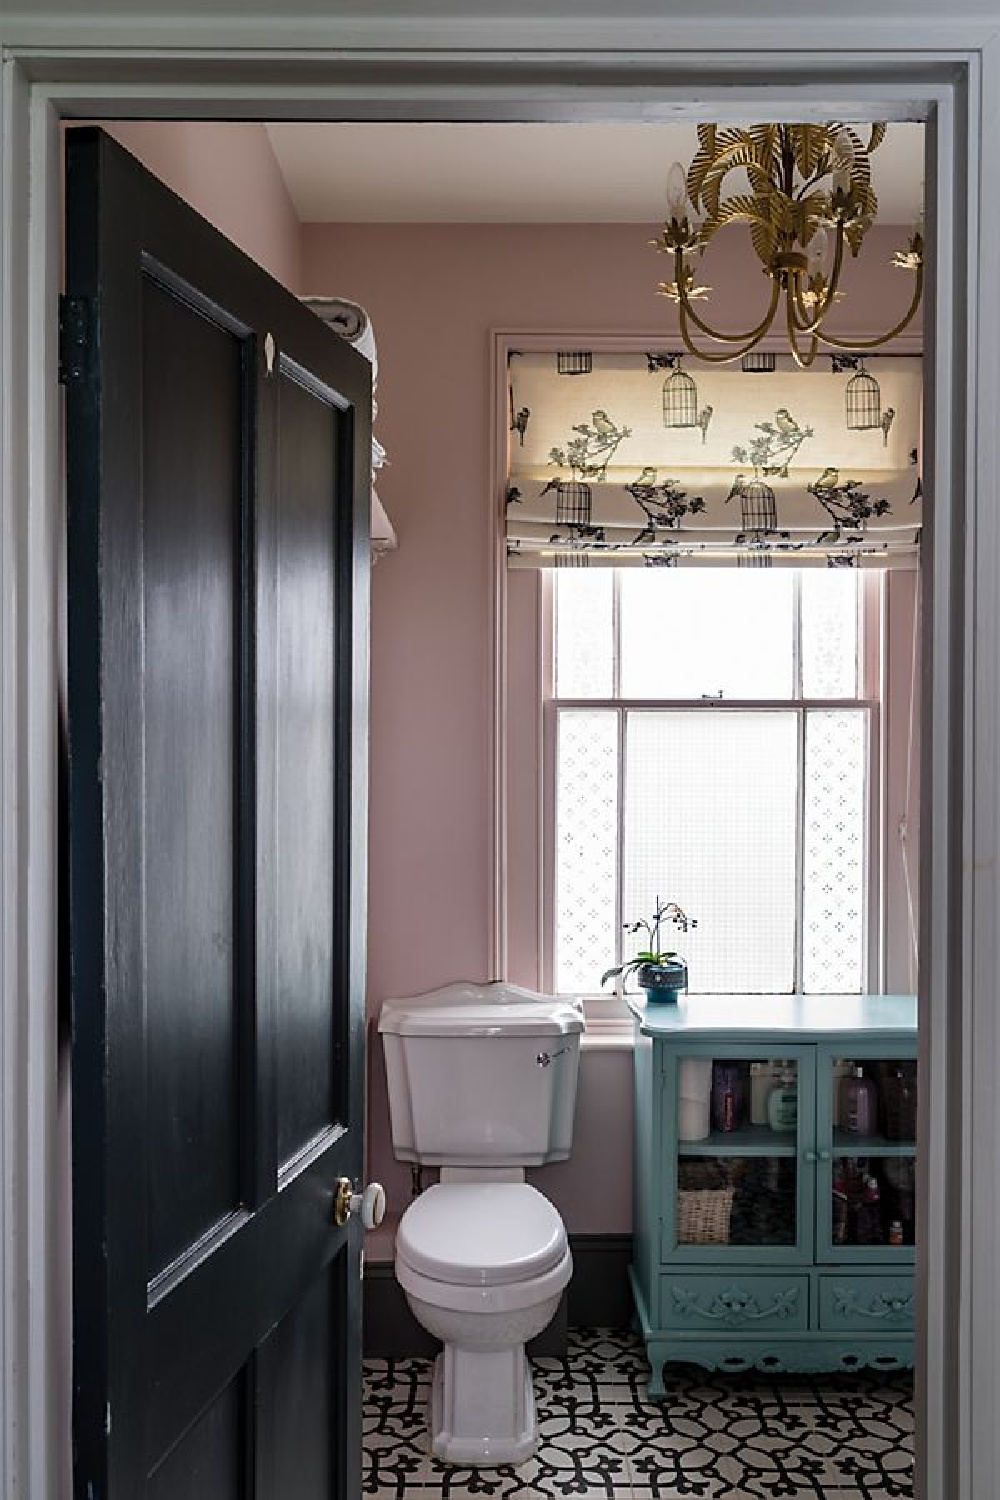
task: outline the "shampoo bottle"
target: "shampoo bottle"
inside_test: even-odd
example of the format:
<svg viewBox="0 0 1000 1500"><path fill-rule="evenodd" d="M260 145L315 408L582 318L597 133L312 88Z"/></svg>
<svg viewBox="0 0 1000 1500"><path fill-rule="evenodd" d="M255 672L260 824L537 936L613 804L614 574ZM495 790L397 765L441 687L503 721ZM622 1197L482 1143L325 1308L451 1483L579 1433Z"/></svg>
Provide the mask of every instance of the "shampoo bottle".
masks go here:
<svg viewBox="0 0 1000 1500"><path fill-rule="evenodd" d="M768 1102L768 1118L771 1130L783 1132L795 1131L797 1127L797 1116L798 1102L796 1077L794 1069L786 1067L781 1070L778 1080L771 1090Z"/></svg>

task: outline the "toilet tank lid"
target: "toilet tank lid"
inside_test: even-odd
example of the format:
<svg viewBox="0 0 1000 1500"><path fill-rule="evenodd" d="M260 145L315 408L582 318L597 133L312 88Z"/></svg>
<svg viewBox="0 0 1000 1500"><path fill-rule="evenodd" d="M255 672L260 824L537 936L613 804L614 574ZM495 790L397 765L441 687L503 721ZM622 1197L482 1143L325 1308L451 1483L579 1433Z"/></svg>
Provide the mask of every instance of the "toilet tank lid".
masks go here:
<svg viewBox="0 0 1000 1500"><path fill-rule="evenodd" d="M475 985L458 984L412 997L388 1000L381 1007L378 1030L382 1033L438 1037L564 1035L583 1032L585 1026L582 1001L569 997L548 996L506 984Z"/></svg>

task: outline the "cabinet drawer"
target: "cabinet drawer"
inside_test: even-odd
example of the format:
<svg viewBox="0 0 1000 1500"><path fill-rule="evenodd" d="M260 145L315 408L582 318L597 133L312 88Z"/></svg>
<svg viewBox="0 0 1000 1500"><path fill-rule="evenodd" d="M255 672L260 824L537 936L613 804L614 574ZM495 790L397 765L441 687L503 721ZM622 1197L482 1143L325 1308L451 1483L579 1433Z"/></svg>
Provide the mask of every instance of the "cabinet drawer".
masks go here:
<svg viewBox="0 0 1000 1500"><path fill-rule="evenodd" d="M669 1274L660 1276L660 1322L663 1329L702 1333L785 1329L789 1331L807 1328L809 1316L809 1280L807 1276L736 1274L727 1275Z"/></svg>
<svg viewBox="0 0 1000 1500"><path fill-rule="evenodd" d="M907 1331L913 1329L915 1297L912 1275L856 1275L844 1273L837 1275L822 1275L818 1281L819 1326L822 1331L834 1333L846 1331L876 1333L889 1329Z"/></svg>

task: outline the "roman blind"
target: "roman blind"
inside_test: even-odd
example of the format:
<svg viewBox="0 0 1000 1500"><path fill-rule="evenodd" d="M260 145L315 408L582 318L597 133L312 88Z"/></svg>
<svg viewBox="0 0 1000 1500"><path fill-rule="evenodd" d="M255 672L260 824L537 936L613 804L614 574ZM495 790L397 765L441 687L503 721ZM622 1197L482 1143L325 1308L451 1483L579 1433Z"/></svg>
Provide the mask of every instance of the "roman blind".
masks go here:
<svg viewBox="0 0 1000 1500"><path fill-rule="evenodd" d="M573 566L916 567L925 503L918 470L921 400L921 360L917 356L822 356L805 372L786 356L754 355L743 366L704 366L671 353L602 353L581 348L510 354L506 534L509 567L518 568Z"/></svg>

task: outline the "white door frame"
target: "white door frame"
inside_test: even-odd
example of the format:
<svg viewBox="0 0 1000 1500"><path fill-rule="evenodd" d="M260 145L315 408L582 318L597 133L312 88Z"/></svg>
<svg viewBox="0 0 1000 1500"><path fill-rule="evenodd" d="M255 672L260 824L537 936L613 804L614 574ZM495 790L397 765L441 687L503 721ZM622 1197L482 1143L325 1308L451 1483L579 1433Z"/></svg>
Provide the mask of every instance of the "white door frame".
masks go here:
<svg viewBox="0 0 1000 1500"><path fill-rule="evenodd" d="M2 801L0 1021L0 1398L0 1481L11 1500L66 1494L68 1451L65 1160L56 1064L56 787L62 518L56 342L60 206L59 117L161 117L446 119L927 118L930 150L928 241L937 245L925 343L930 412L925 470L937 520L928 568L922 792L921 1031L919 1467L925 1500L984 1500L1000 1472L998 1248L1000 1244L1000 1010L1000 898L995 877L1000 809L998 762L1000 382L1000 170L980 171L981 151L1000 118L1000 51L992 19L871 19L869 7L844 0L832 22L814 20L790 2L783 22L711 16L624 21L499 19L465 27L402 16L346 23L295 16L213 23L192 42L191 19L125 22L3 20L0 297L0 770ZM849 10L864 33L864 50L843 51Z"/></svg>

